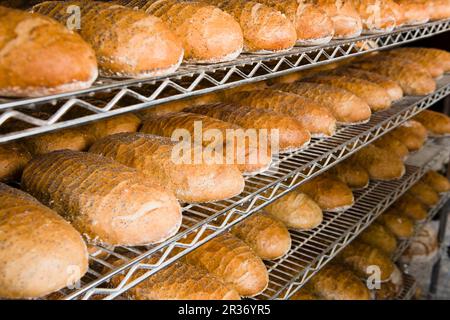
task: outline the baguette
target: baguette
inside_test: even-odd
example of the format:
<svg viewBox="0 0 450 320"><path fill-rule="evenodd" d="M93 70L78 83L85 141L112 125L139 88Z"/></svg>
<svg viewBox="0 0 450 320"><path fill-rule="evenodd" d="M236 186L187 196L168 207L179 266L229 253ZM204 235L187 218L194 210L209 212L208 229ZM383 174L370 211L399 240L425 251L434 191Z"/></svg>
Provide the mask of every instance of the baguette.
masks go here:
<svg viewBox="0 0 450 320"><path fill-rule="evenodd" d="M28 194L0 183L0 297L11 299L36 298L41 297L75 283L85 274L88 268L88 258L87 249L80 235L76 230L53 211L41 204Z"/></svg>
<svg viewBox="0 0 450 320"><path fill-rule="evenodd" d="M414 224L412 220L406 216L401 214L397 209L390 208L381 215L376 221L382 224L389 230L399 239L407 239L413 236L414 232Z"/></svg>
<svg viewBox="0 0 450 320"><path fill-rule="evenodd" d="M83 0L79 1L46 1L35 6L30 10L49 16L64 24L69 23L75 13L70 9L75 6L79 8L80 16L79 28L74 26L80 34L94 49L98 60L101 75L109 77L125 77L140 78L165 75L174 72L182 62L183 56L183 49L180 41L160 19L142 12L129 9L115 4L92 1ZM108 30L107 34L103 30Z"/></svg>
<svg viewBox="0 0 450 320"><path fill-rule="evenodd" d="M331 175L335 177L353 189L362 189L367 187L369 183L369 175L367 171L361 166L350 161L344 161L329 169L326 173Z"/></svg>
<svg viewBox="0 0 450 320"><path fill-rule="evenodd" d="M428 212L424 204L414 196L410 193L407 192L396 201L392 206L392 208L398 211L403 215L415 221L420 221L424 220L427 216Z"/></svg>
<svg viewBox="0 0 450 320"><path fill-rule="evenodd" d="M319 84L304 82L295 82L290 84L277 84L272 87L274 89L292 93L314 101L318 104L328 109L336 119L338 123L347 124L355 124L367 122L371 116L371 109L367 103L357 96L346 90L324 84Z"/></svg>
<svg viewBox="0 0 450 320"><path fill-rule="evenodd" d="M224 280L225 283L231 284L242 297L253 297L264 291L268 284L268 272L263 262L243 241L228 233L224 233L219 236L214 238L195 250L186 255L186 261L189 263L205 269L209 272Z"/></svg>
<svg viewBox="0 0 450 320"><path fill-rule="evenodd" d="M319 206L322 210L332 212L338 212L346 210L354 204L354 199L352 191L346 184L335 178L330 177L326 175L321 175L314 178L301 185L297 189L298 191L304 193L313 199Z"/></svg>
<svg viewBox="0 0 450 320"><path fill-rule="evenodd" d="M357 240L377 248L382 251L387 255L390 256L394 253L397 248L397 241L395 235L387 228L381 224L377 223L378 222L374 222L362 232L357 239Z"/></svg>
<svg viewBox="0 0 450 320"><path fill-rule="evenodd" d="M294 94L269 89L250 92L241 92L230 95L226 95L225 100L242 105L260 109L270 110L296 118L304 127L307 130L311 133L313 137L332 136L336 128L336 119L328 109L311 100Z"/></svg>
<svg viewBox="0 0 450 320"><path fill-rule="evenodd" d="M193 113L200 114L238 125L246 129L267 130L270 132L277 130L279 148L281 152L293 151L304 147L308 144L311 138L310 134L299 121L292 117L268 110L263 110L255 109L251 107L241 106L233 104L225 104L221 103L210 105L198 106L184 109L183 111Z"/></svg>
<svg viewBox="0 0 450 320"><path fill-rule="evenodd" d="M409 60L418 64L428 71L430 75L434 78L440 78L444 74L444 70L439 61L438 60L430 59L426 56L422 55L417 52L413 50L406 50L409 48L399 48L394 50L384 51L381 54L383 55L400 58L402 59Z"/></svg>
<svg viewBox="0 0 450 320"><path fill-rule="evenodd" d="M427 184L431 187L437 192L440 193L444 193L450 191L450 183L446 177L442 175L435 171L428 171L421 180L423 182Z"/></svg>
<svg viewBox="0 0 450 320"><path fill-rule="evenodd" d="M409 120L404 123L400 126L396 128L387 135L388 138L393 138L398 140L402 143L407 147L409 151L413 152L421 149L426 141L427 137L427 130L419 121Z"/></svg>
<svg viewBox="0 0 450 320"><path fill-rule="evenodd" d="M429 110L424 110L413 118L415 120L421 123L427 130L429 135L433 137L444 136L450 134L450 118L445 114Z"/></svg>
<svg viewBox="0 0 450 320"><path fill-rule="evenodd" d="M292 191L265 207L265 211L283 222L288 228L306 230L312 229L321 224L323 217L322 211L318 204L305 194L297 191Z"/></svg>
<svg viewBox="0 0 450 320"><path fill-rule="evenodd" d="M407 147L404 143L397 139L391 134L387 134L373 142L373 145L377 147L385 150L392 154L393 154L397 155L400 159L405 160L409 153L409 151Z"/></svg>
<svg viewBox="0 0 450 320"><path fill-rule="evenodd" d="M107 136L119 133L127 133L136 132L139 128L141 121L136 115L132 114L126 114L98 121L88 125L87 127L89 131L93 136L95 140L101 139Z"/></svg>
<svg viewBox="0 0 450 320"><path fill-rule="evenodd" d="M286 254L291 247L291 238L288 230L282 222L266 213L262 212L258 212L240 223L231 229L231 234L232 234L246 243L261 259L270 260L274 260L280 258Z"/></svg>
<svg viewBox="0 0 450 320"><path fill-rule="evenodd" d="M36 97L89 88L98 75L97 63L93 49L76 34L70 31L53 20L43 16L12 9L0 7L0 37L2 41L0 45L0 96L15 97Z"/></svg>
<svg viewBox="0 0 450 320"><path fill-rule="evenodd" d="M389 5L385 5L383 0L345 0L352 3L357 11L361 18L363 29L365 32L370 33L391 32L396 26L396 18L395 14L392 10Z"/></svg>
<svg viewBox="0 0 450 320"><path fill-rule="evenodd" d="M180 160L172 157L179 156L175 152L176 143L172 142L169 138L139 133L121 133L106 137L96 142L89 151L111 159L129 167L135 168L149 180L162 185L174 193L177 198L184 202L207 202L221 200L233 197L243 191L245 182L238 168L234 165L201 163L183 162L180 155ZM177 163L178 160L182 163Z"/></svg>
<svg viewBox="0 0 450 320"><path fill-rule="evenodd" d="M404 24L409 25L417 25L425 23L430 20L430 13L425 3L419 0L394 0L402 8L404 19L405 20Z"/></svg>
<svg viewBox="0 0 450 320"><path fill-rule="evenodd" d="M435 205L439 202L439 196L437 192L430 186L427 184L423 182L420 181L416 183L407 191L410 193L419 200L426 205L426 206L431 207Z"/></svg>
<svg viewBox="0 0 450 320"><path fill-rule="evenodd" d="M0 182L8 182L20 180L20 177L25 166L31 159L31 156L27 149L20 143L16 142L13 142L5 144L0 144Z"/></svg>
<svg viewBox="0 0 450 320"><path fill-rule="evenodd" d="M294 26L286 16L277 10L269 6L264 5L262 1L230 0L226 1L220 0L199 0L203 3L216 6L222 10L230 14L235 20L239 22L243 33L244 41L244 51L251 52L273 52L287 50L291 48L295 45L297 37L296 30Z"/></svg>
<svg viewBox="0 0 450 320"><path fill-rule="evenodd" d="M122 4L128 7L140 9L163 20L181 41L184 49L185 61L191 63L214 63L234 60L242 52L244 40L242 31L239 23L234 20L233 17L214 6L207 5L201 2L178 0L118 0L117 3Z"/></svg>
<svg viewBox="0 0 450 320"><path fill-rule="evenodd" d="M135 170L94 154L64 150L57 151L34 158L25 168L22 177L22 185L25 190L53 209L72 223L76 229L94 243L104 243L108 245L139 245L157 243L163 241L176 233L181 223L181 209L173 194L151 184Z"/></svg>
<svg viewBox="0 0 450 320"><path fill-rule="evenodd" d="M205 116L191 113L179 112L160 115L153 115L146 118L140 131L144 133L154 134L178 139L178 133L183 139L187 133L189 139L188 143L192 143L192 137L195 145L199 135L205 136L204 141L200 141L204 146L212 147L216 150L219 157L219 163L217 163L216 158L210 159L218 164L236 164L241 171L246 174L253 174L261 172L267 169L271 163L271 158L270 153L260 140L258 144L252 143L257 141L250 141L250 145L245 142L241 143L244 137L240 134L244 131L240 126ZM233 130L233 137L229 137L228 131ZM235 149L230 156L228 149ZM217 135L221 136L215 139Z"/></svg>

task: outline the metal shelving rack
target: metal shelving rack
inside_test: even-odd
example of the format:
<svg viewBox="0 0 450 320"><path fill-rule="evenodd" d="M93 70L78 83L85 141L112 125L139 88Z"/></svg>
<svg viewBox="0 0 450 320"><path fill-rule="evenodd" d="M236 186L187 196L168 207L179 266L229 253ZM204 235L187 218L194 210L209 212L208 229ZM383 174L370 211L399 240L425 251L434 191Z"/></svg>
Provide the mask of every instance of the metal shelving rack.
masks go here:
<svg viewBox="0 0 450 320"><path fill-rule="evenodd" d="M411 276L407 274L403 274L403 288L396 300L411 300L416 292L417 284L414 278Z"/></svg>

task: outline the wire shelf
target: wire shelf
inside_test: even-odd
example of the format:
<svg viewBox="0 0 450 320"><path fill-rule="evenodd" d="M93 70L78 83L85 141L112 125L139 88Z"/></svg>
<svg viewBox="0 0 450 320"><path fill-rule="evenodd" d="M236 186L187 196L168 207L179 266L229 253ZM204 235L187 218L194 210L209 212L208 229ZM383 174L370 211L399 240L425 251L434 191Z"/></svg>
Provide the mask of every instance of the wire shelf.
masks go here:
<svg viewBox="0 0 450 320"><path fill-rule="evenodd" d="M413 276L407 274L403 274L403 288L396 300L411 300L414 296L416 292L417 286L417 284Z"/></svg>
<svg viewBox="0 0 450 320"><path fill-rule="evenodd" d="M143 109L162 103L181 99L253 82L264 80L296 71L381 49L389 48L448 31L450 27L450 19L423 24L419 26L399 28L390 33L378 35L367 35L348 40L333 41L327 45L306 48L296 47L286 52L262 55L244 54L234 61L208 65L184 65L176 72L168 76L136 80L99 79L91 88L74 92L37 98L15 99L0 99L0 143L55 130L88 123L96 120ZM44 119L28 114L26 110L35 108L44 104L51 116ZM14 119L27 125L27 129L15 131L5 130L5 124ZM68 115L81 108L86 112L78 112L74 119Z"/></svg>

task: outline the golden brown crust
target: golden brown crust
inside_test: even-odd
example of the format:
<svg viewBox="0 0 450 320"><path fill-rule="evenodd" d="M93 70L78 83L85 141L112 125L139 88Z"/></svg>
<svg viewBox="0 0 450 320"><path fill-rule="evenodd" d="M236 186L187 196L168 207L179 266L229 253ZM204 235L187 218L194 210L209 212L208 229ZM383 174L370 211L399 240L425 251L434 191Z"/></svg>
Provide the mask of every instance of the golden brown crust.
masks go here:
<svg viewBox="0 0 450 320"><path fill-rule="evenodd" d="M398 156L400 159L404 159L408 156L409 152L408 148L407 147L404 143L397 139L391 134L387 134L376 140L372 143L377 147L378 147Z"/></svg>
<svg viewBox="0 0 450 320"><path fill-rule="evenodd" d="M330 169L325 173L335 177L353 189L361 189L366 187L369 183L369 175L367 171L361 166L356 163L349 161L343 161Z"/></svg>
<svg viewBox="0 0 450 320"><path fill-rule="evenodd" d="M0 144L0 182L8 182L12 181L19 180L22 173L23 169L27 163L31 160L31 156L27 149L19 142L11 142L13 143Z"/></svg>
<svg viewBox="0 0 450 320"><path fill-rule="evenodd" d="M434 59L431 59L425 55L423 55L416 51L412 50L407 50L407 48L399 48L392 50L386 51L382 53L386 55L400 58L412 61L419 64L428 71L433 78L438 78L443 75L444 71L439 61Z"/></svg>
<svg viewBox="0 0 450 320"><path fill-rule="evenodd" d="M411 219L406 216L401 214L398 210L392 208L382 214L377 220L378 222L383 224L387 228L399 239L406 239L411 237L414 233L414 223Z"/></svg>
<svg viewBox="0 0 450 320"><path fill-rule="evenodd" d="M84 235L91 241L113 245L135 245L156 243L162 241L176 233L181 223L181 209L173 194L148 182L146 178L135 170L95 154L63 150L43 155L35 158L27 164L22 177L22 185L25 190L49 206L68 220Z"/></svg>
<svg viewBox="0 0 450 320"><path fill-rule="evenodd" d="M381 224L374 222L361 233L357 239L360 241L377 248L381 250L390 257L394 253L397 248L397 241L394 235L390 230Z"/></svg>
<svg viewBox="0 0 450 320"><path fill-rule="evenodd" d="M425 3L419 0L394 0L402 8L404 20L404 24L409 25L416 25L425 23L430 20L430 13Z"/></svg>
<svg viewBox="0 0 450 320"><path fill-rule="evenodd" d="M396 18L395 14L390 7L385 5L383 1L375 0L346 0L351 2L354 6L361 18L364 30L370 32L390 32L395 28L396 24Z"/></svg>
<svg viewBox="0 0 450 320"><path fill-rule="evenodd" d="M396 22L396 27L398 27L403 26L406 22L405 16L404 13L404 8L397 3L393 0L382 0L382 4L385 8L385 10L391 10L395 18Z"/></svg>
<svg viewBox="0 0 450 320"><path fill-rule="evenodd" d="M430 186L427 184L423 182L420 181L416 183L407 191L410 193L427 206L431 207L438 203L439 201L439 196L437 192Z"/></svg>
<svg viewBox="0 0 450 320"><path fill-rule="evenodd" d="M448 0L435 0L429 1L425 0L421 0L421 2L425 3L427 5L429 16L430 14L430 20L433 21L450 18L450 1Z"/></svg>
<svg viewBox="0 0 450 320"><path fill-rule="evenodd" d="M126 114L98 121L88 125L87 127L90 132L97 140L107 136L119 133L132 132L136 132L139 128L141 121L136 115L128 113L130 114Z"/></svg>
<svg viewBox="0 0 450 320"><path fill-rule="evenodd" d="M415 221L420 221L426 218L428 213L425 205L414 196L410 193L407 192L396 201L396 202L391 206L402 214L410 218Z"/></svg>
<svg viewBox="0 0 450 320"><path fill-rule="evenodd" d="M426 141L428 135L426 129L420 122L412 120L408 120L400 126L396 128L387 135L388 137L392 137L398 140L404 144L408 149L408 150L412 152L421 149Z"/></svg>
<svg viewBox="0 0 450 320"><path fill-rule="evenodd" d="M448 179L444 176L435 171L428 171L421 180L422 181L427 184L434 189L437 193L442 193L450 191L450 183Z"/></svg>
<svg viewBox="0 0 450 320"><path fill-rule="evenodd" d="M414 117L414 121L415 120L419 122L427 129L430 136L437 136L446 135L450 134L450 119L447 115L437 112L429 110L425 110L420 113Z"/></svg>
<svg viewBox="0 0 450 320"><path fill-rule="evenodd" d="M310 290L306 290L304 287L302 288L291 296L290 299L291 300L320 300L322 299L319 295L315 293Z"/></svg>
<svg viewBox="0 0 450 320"><path fill-rule="evenodd" d="M428 58L428 60L432 60L435 61L440 64L440 65L444 70L446 72L450 71L450 53L447 51L441 49L429 48L413 47L410 47L406 48L400 48L396 50L400 51L402 50L406 50L409 52L414 52L415 54L423 56Z"/></svg>
<svg viewBox="0 0 450 320"><path fill-rule="evenodd" d="M13 299L26 298L37 298L58 290L75 283L84 275L88 268L88 258L86 246L80 235L76 230L53 211L41 204L28 194L0 183L0 244L0 297Z"/></svg>

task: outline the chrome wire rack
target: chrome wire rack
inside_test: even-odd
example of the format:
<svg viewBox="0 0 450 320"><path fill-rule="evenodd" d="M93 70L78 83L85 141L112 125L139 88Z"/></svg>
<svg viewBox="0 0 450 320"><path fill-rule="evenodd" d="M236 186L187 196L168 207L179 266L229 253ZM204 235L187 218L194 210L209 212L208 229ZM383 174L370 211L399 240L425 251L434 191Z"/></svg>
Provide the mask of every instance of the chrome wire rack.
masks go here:
<svg viewBox="0 0 450 320"><path fill-rule="evenodd" d="M396 300L410 300L414 297L415 291L416 293L417 284L413 276L407 274L403 274L403 288Z"/></svg>
<svg viewBox="0 0 450 320"><path fill-rule="evenodd" d="M388 48L445 32L450 29L450 20L442 20L417 26L400 28L390 33L378 35L367 35L349 40L333 41L327 45L306 48L296 47L286 52L262 55L244 54L234 61L208 65L184 65L176 72L167 76L136 80L99 79L90 89L38 98L20 99L0 99L0 143L6 142L41 133L83 124L100 119L147 108L155 105L211 92L226 88L267 79L311 67L335 61L380 49ZM29 109L33 109L44 104L49 115L45 120L29 113ZM19 121L22 125L9 130L7 124L14 120Z"/></svg>
<svg viewBox="0 0 450 320"><path fill-rule="evenodd" d="M182 227L177 235L156 246L146 247L117 247L113 250L98 247L99 255L91 255L91 268L77 288L65 289L60 294L63 299L113 299L150 276L249 216L313 177L323 172L389 131L450 93L450 74L439 80L439 89L433 94L423 97L405 97L388 110L374 114L367 124L340 127L335 136L330 138L314 139L306 149L299 151L280 155L269 170L254 176L246 177L246 186L244 192L232 199L206 204L193 204L184 206ZM106 287L108 280L118 273L127 274L116 287ZM111 255L122 262L113 266L98 256ZM161 255L155 264L146 264L142 261L155 254ZM140 277L132 278L137 270L147 270ZM189 235L189 241L185 240Z"/></svg>

